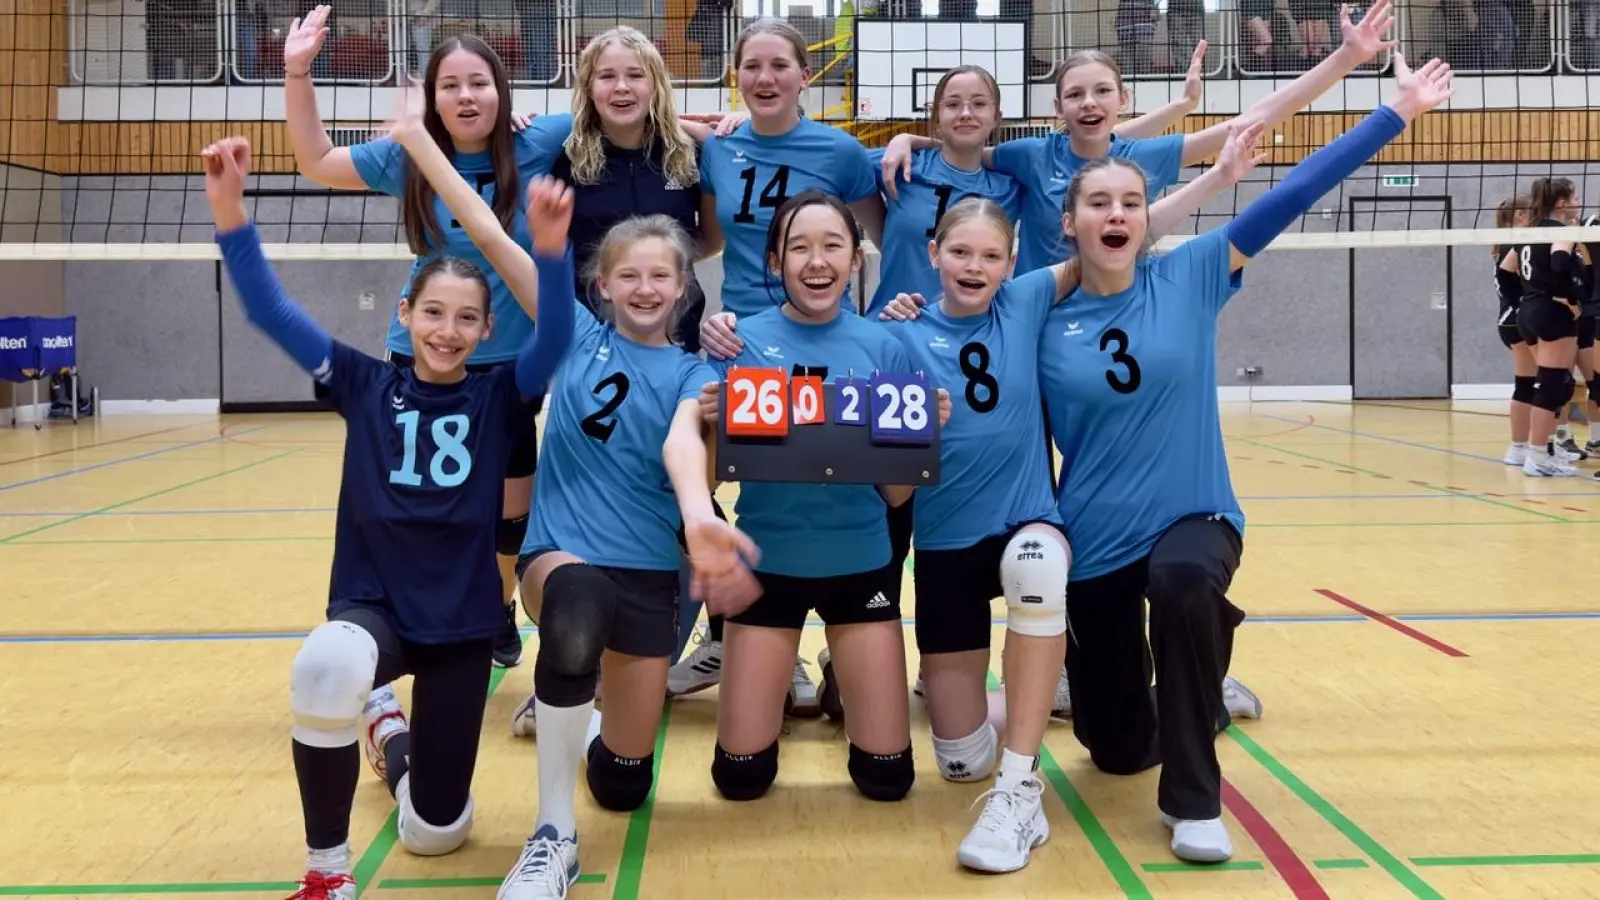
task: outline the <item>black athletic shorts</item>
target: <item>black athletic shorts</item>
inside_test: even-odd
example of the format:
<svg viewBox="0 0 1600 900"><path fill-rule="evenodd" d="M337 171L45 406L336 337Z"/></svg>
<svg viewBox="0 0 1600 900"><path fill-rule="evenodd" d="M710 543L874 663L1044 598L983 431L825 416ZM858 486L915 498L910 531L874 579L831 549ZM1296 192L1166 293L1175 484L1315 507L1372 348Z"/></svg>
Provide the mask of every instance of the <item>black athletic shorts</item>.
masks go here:
<svg viewBox="0 0 1600 900"><path fill-rule="evenodd" d="M1497 324L1497 333L1501 341L1508 349L1526 343L1526 340L1521 332L1518 318L1519 306L1512 306L1502 305Z"/></svg>
<svg viewBox="0 0 1600 900"><path fill-rule="evenodd" d="M914 566L915 608L915 635L919 654L949 653L990 648L992 632L991 601L1005 593L1000 578L1000 568L1005 548L1015 534L1030 523L1021 523L1006 532L985 538L966 548L935 550L916 549ZM1040 523L1056 528L1065 537L1065 531L1053 523Z"/></svg>
<svg viewBox="0 0 1600 900"><path fill-rule="evenodd" d="M1578 319L1572 315L1573 307L1562 301L1550 297L1534 296L1524 298L1519 309L1517 319L1520 331L1527 343L1550 342L1576 337L1578 330Z"/></svg>
<svg viewBox="0 0 1600 900"><path fill-rule="evenodd" d="M757 571L755 574L763 593L746 611L725 620L736 624L790 629L800 629L813 608L826 625L846 625L900 620L901 612L894 585L901 579L901 569L891 561L882 568L837 576L810 578L780 575Z"/></svg>
<svg viewBox="0 0 1600 900"><path fill-rule="evenodd" d="M537 430L533 420L542 408L543 396L530 403L527 428L517 440L509 457L505 476L507 480L531 477L535 471L538 457ZM514 365L514 360L494 363L469 364L466 370L477 373L489 372L503 366ZM397 367L410 369L414 364L414 357L389 351L388 360Z"/></svg>
<svg viewBox="0 0 1600 900"><path fill-rule="evenodd" d="M1580 316L1576 321L1577 335L1577 348L1582 349L1592 348L1595 344L1596 332L1596 320L1594 316L1585 314Z"/></svg>
<svg viewBox="0 0 1600 900"><path fill-rule="evenodd" d="M678 650L679 570L650 570L592 566L617 585L618 606L605 647L614 652L645 658L672 657ZM533 560L554 550L542 550L519 555L515 570L519 583ZM533 619L532 611L525 607L524 611Z"/></svg>

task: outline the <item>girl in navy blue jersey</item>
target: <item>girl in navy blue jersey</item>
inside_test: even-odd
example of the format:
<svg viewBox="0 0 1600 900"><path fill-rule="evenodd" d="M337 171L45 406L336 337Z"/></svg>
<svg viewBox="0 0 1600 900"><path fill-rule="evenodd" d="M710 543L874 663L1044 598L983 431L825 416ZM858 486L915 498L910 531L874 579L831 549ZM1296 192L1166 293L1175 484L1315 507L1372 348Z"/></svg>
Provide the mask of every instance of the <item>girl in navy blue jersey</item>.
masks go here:
<svg viewBox="0 0 1600 900"><path fill-rule="evenodd" d="M504 468L560 355L571 340L570 303L540 308L537 335L526 339L514 365L486 373L468 371L467 359L493 326L486 277L469 263L445 256L419 272L401 314L417 364L403 370L333 340L286 297L265 257L242 196L250 145L231 137L203 151L207 190L223 258L249 320L327 389L329 401L347 423L327 621L308 634L291 667L292 748L309 856L300 896L352 900L357 895L347 830L361 761L358 741L362 709L374 687L411 673L415 724L410 734L389 741L386 773L398 805L397 828L401 845L420 855L445 855L467 839L475 810L470 790L487 693L494 639L504 622L494 544ZM549 192L531 198L536 221L553 221L565 213ZM571 274L558 260L540 275L567 291ZM537 294L530 271L522 276L530 302Z"/></svg>
<svg viewBox="0 0 1600 900"><path fill-rule="evenodd" d="M1219 420L1215 352L1217 316L1241 285L1241 269L1291 223L1401 134L1408 122L1450 97L1450 67L1434 59L1413 74L1398 51L1394 58L1398 86L1391 100L1346 134L1309 156L1228 225L1201 235L1158 257L1145 253L1148 191L1144 173L1132 163L1110 157L1084 166L1069 185L1062 230L1076 245L1081 287L1046 317L1038 360L1052 436L1063 458L1056 503L1074 550L1066 604L1071 627L1067 662L1074 705L1074 732L1101 771L1127 775L1161 765L1158 802L1176 856L1189 861L1216 862L1232 856L1231 841L1220 817L1221 777L1213 739L1227 720L1223 683L1231 659L1234 631L1245 616L1226 596L1242 554L1243 515L1231 484ZM1131 446L1184 449L1157 461L1125 451Z"/></svg>

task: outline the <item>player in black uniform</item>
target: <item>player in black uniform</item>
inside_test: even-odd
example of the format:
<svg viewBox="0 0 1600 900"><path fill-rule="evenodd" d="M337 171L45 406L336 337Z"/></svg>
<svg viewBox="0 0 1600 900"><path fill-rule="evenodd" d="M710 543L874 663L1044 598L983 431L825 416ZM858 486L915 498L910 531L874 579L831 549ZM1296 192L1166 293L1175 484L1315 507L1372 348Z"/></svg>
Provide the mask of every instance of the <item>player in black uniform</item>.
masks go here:
<svg viewBox="0 0 1600 900"><path fill-rule="evenodd" d="M413 730L388 742L386 775L397 802L399 842L417 855L445 855L463 844L471 827L475 807L470 793L496 638L505 623L495 545L506 462L517 440L534 424L530 401L542 394L554 366L572 339L572 303L540 304L534 336L525 341L514 364L485 373L467 371L466 360L492 326L488 284L482 271L447 256L421 269L399 314L411 336L415 366L402 369L335 341L288 299L266 259L242 198L251 149L243 138L229 138L203 151L207 188L224 262L249 320L327 389L329 402L347 423L327 620L307 636L291 666L292 751L304 820L309 862L298 896L351 900L357 895L347 830L361 762L358 740L362 707L372 689L405 674L413 674ZM570 217L570 193L530 193L528 217L536 233ZM573 277L565 254L541 259L539 277L547 292L570 292ZM502 274L526 298L540 293L530 270Z"/></svg>
<svg viewBox="0 0 1600 900"><path fill-rule="evenodd" d="M1524 339L1531 345L1536 366L1529 431L1530 447L1522 467L1526 475L1538 477L1572 477L1577 470L1550 441L1559 413L1576 393L1576 382L1571 371L1575 363L1581 298L1575 280L1579 263L1574 244L1570 241L1522 244L1517 249L1517 259L1524 290L1517 320ZM1529 218L1534 227L1562 227L1581 204L1575 188L1570 179L1546 177L1534 180L1530 194Z"/></svg>
<svg viewBox="0 0 1600 900"><path fill-rule="evenodd" d="M1509 411L1512 442L1504 457L1505 465L1520 467L1526 462L1528 451L1529 418L1533 400L1533 387L1536 381L1536 369L1531 346L1524 338L1518 323L1518 316L1523 290L1516 247L1496 244L1491 251L1495 264L1495 282L1499 301L1498 336L1511 352L1514 372L1514 386ZM1496 211L1495 228L1528 227L1529 198L1524 194L1503 200Z"/></svg>

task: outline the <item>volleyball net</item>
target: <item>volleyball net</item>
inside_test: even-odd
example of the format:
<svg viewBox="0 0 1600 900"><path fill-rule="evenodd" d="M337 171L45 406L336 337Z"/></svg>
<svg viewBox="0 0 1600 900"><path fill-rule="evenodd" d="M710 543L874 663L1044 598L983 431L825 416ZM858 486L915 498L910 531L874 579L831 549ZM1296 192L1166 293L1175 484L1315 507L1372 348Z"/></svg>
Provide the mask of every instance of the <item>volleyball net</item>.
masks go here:
<svg viewBox="0 0 1600 900"><path fill-rule="evenodd" d="M755 17L778 16L797 28L809 46L808 113L880 146L902 131L925 133L933 86L953 64L980 63L997 77L1006 120L996 139L1045 134L1054 127L1053 77L1059 62L1078 49L1099 48L1119 62L1138 115L1185 96L1185 73L1197 40L1206 39L1201 104L1172 128L1191 132L1232 117L1327 57L1341 42L1337 5L1328 0L749 0L341 0L333 5L329 36L312 67L322 120L337 146L370 140L394 107L397 79L423 69L432 50L458 34L479 35L499 54L511 77L514 110L535 114L568 109L583 46L607 29L628 24L646 33L663 53L681 112L708 113L739 108L732 54L739 30ZM174 259L215 257L197 153L229 133L248 136L256 152L249 199L272 256L281 259L407 259L398 201L371 193L329 190L299 176L283 118L283 45L291 20L311 9L299 0L15 0L0 17L0 136L1 259ZM1425 118L1304 217L1277 246L1311 249L1495 244L1530 236L1494 230L1495 208L1542 176L1570 177L1584 198L1600 201L1600 183L1588 184L1600 152L1600 4L1591 0L1396 0L1396 35L1414 66L1439 55L1456 68L1456 97ZM1265 138L1269 159L1241 185L1195 217L1191 233L1220 225L1284 175L1289 167L1354 125L1394 88L1392 59L1384 52ZM1600 229L1538 233L1538 239L1600 238Z"/></svg>

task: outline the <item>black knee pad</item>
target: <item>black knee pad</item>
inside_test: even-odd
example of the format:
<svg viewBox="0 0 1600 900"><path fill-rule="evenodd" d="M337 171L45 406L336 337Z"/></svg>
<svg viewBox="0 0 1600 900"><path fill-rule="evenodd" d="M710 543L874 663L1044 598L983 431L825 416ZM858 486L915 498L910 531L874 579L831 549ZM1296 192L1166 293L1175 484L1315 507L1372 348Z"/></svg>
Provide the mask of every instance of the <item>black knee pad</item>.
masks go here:
<svg viewBox="0 0 1600 900"><path fill-rule="evenodd" d="M553 570L545 580L539 620L539 641L534 674L535 695L544 703L563 708L581 705L594 699L601 657L607 644L618 601L616 584L606 575L588 564L564 564Z"/></svg>
<svg viewBox="0 0 1600 900"><path fill-rule="evenodd" d="M1512 397L1513 401L1529 405L1533 404L1535 397L1535 385L1538 379L1534 376L1515 376ZM1592 393L1595 382L1590 382Z"/></svg>
<svg viewBox="0 0 1600 900"><path fill-rule="evenodd" d="M755 754L738 756L729 754L718 742L715 748L711 771L713 780L719 792L725 799L733 801L750 801L762 797L774 783L778 769L779 744L775 741L769 747Z"/></svg>
<svg viewBox="0 0 1600 900"><path fill-rule="evenodd" d="M1600 404L1600 374L1586 382L1587 393L1587 398L1590 403Z"/></svg>
<svg viewBox="0 0 1600 900"><path fill-rule="evenodd" d="M642 806L648 797L653 784L653 754L640 759L621 758L605 746L601 738L597 736L588 747L586 777L591 794L599 806L610 811L630 812Z"/></svg>
<svg viewBox="0 0 1600 900"><path fill-rule="evenodd" d="M1558 414L1566 401L1568 384L1570 373L1564 369L1540 366L1538 370L1534 391L1533 406Z"/></svg>
<svg viewBox="0 0 1600 900"><path fill-rule="evenodd" d="M1576 388L1577 384L1575 376L1568 370L1565 375L1565 381L1564 398L1561 406L1565 406L1571 402L1576 394Z"/></svg>
<svg viewBox="0 0 1600 900"><path fill-rule="evenodd" d="M497 525L496 540L496 548L499 555L506 556L519 556L529 521L529 515L525 514L519 517L510 519L501 519Z"/></svg>
<svg viewBox="0 0 1600 900"><path fill-rule="evenodd" d="M861 794L870 799L883 802L895 802L904 799L914 784L915 774L912 750L909 744L905 751L891 755L869 754L852 743L849 747L848 770L853 781Z"/></svg>

